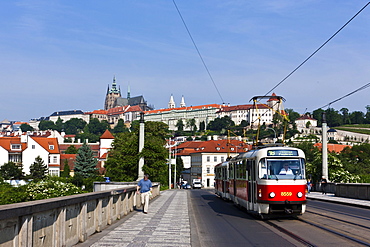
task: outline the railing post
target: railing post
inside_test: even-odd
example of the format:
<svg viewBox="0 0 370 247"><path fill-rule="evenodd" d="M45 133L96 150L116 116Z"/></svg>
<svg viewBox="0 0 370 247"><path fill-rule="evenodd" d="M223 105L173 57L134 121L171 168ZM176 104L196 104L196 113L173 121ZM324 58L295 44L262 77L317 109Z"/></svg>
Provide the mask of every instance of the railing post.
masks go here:
<svg viewBox="0 0 370 247"><path fill-rule="evenodd" d="M87 237L86 220L87 222L87 204L86 202L82 202L80 208L80 212L77 218L78 218L79 224L79 232L78 230L79 237L79 241L82 242L86 241Z"/></svg>
<svg viewBox="0 0 370 247"><path fill-rule="evenodd" d="M96 222L96 228L95 226L96 232L101 232L102 230L102 199L98 199L97 206L95 210L94 211Z"/></svg>

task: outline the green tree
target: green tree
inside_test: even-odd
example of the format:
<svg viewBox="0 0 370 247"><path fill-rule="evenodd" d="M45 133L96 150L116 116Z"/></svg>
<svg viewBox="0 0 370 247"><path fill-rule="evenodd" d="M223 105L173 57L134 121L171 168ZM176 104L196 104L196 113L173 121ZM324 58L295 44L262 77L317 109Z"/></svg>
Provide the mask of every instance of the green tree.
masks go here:
<svg viewBox="0 0 370 247"><path fill-rule="evenodd" d="M100 136L105 132L105 130L109 129L109 125L107 121L103 121L101 122L96 118L92 118L88 124L87 125L88 131L89 133L94 134Z"/></svg>
<svg viewBox="0 0 370 247"><path fill-rule="evenodd" d="M166 140L169 136L168 134L169 132L167 124L160 122L145 122L145 142L144 147L140 155L144 156L144 162L143 171L151 176L152 180L165 184L168 180L168 168L166 162L168 155L168 150L165 148Z"/></svg>
<svg viewBox="0 0 370 247"><path fill-rule="evenodd" d="M138 176L138 163L140 157L144 157L144 162L143 171L151 176L151 180L160 182L166 184L168 179L166 160L168 156L168 152L164 146L168 137L168 126L161 122L145 122L145 142L144 147L141 153L138 152L139 146L139 124L133 124L133 128L131 132L118 134L114 140L112 146L113 146L108 157L106 165L106 175L115 181L135 181Z"/></svg>
<svg viewBox="0 0 370 247"><path fill-rule="evenodd" d="M39 127L40 130L55 130L56 128L56 127L53 121L47 120L41 120L38 127Z"/></svg>
<svg viewBox="0 0 370 247"><path fill-rule="evenodd" d="M194 132L196 131L196 122L195 118L191 118L193 119L188 119L187 122L186 127L190 128L190 130L194 136Z"/></svg>
<svg viewBox="0 0 370 247"><path fill-rule="evenodd" d="M365 123L370 124L370 105L367 105L366 107L365 122Z"/></svg>
<svg viewBox="0 0 370 247"><path fill-rule="evenodd" d="M84 178L92 177L96 177L97 175L97 166L96 168L97 163L97 159L95 158L91 149L85 142L78 150L78 152L76 158L74 170L75 174L78 175L82 176Z"/></svg>
<svg viewBox="0 0 370 247"><path fill-rule="evenodd" d="M322 126L322 115L324 111L324 110L320 108L321 109L314 110L312 116L313 114L313 118L317 120L317 124L318 126Z"/></svg>
<svg viewBox="0 0 370 247"><path fill-rule="evenodd" d="M341 108L340 112L342 113L343 118L342 122L343 120L343 124L351 124L351 121L349 116L349 112L348 108Z"/></svg>
<svg viewBox="0 0 370 247"><path fill-rule="evenodd" d="M23 178L24 176L23 172L22 171L22 167L21 163L20 165L13 162L9 162L0 167L0 176L5 180L19 180Z"/></svg>
<svg viewBox="0 0 370 247"><path fill-rule="evenodd" d="M55 130L59 131L60 132L64 129L64 125L63 121L59 116L58 119L55 123Z"/></svg>
<svg viewBox="0 0 370 247"><path fill-rule="evenodd" d="M87 123L83 120L78 118L72 118L64 123L64 129L66 134L71 135L75 135L79 133L83 130Z"/></svg>
<svg viewBox="0 0 370 247"><path fill-rule="evenodd" d="M31 164L30 169L30 178L31 178L36 181L44 179L47 176L48 172L48 166L44 163L43 159L39 156L37 156L33 164Z"/></svg>
<svg viewBox="0 0 370 247"><path fill-rule="evenodd" d="M125 126L124 121L123 119L119 119L117 124L112 131L114 133L121 133L129 131L127 130L129 129Z"/></svg>
<svg viewBox="0 0 370 247"><path fill-rule="evenodd" d="M199 131L204 131L206 126L204 121L201 121L199 125Z"/></svg>
<svg viewBox="0 0 370 247"><path fill-rule="evenodd" d="M365 116L363 112L359 111L355 111L351 113L349 117L350 117L350 120L352 124L364 124L365 122Z"/></svg>
<svg viewBox="0 0 370 247"><path fill-rule="evenodd" d="M330 126L335 127L335 126L339 126L343 124L343 117L339 112L332 108L328 108L325 112L326 112L326 119L329 127Z"/></svg>
<svg viewBox="0 0 370 247"><path fill-rule="evenodd" d="M105 166L106 170L106 176L111 178L111 181L134 181L137 179L139 158L138 153L138 137L137 133L132 131L132 132L119 133L115 138L112 144L112 148L110 152Z"/></svg>
<svg viewBox="0 0 370 247"><path fill-rule="evenodd" d="M32 127L28 124L23 123L22 125L21 123L20 129L23 131L21 132L33 131L34 130L33 127Z"/></svg>
<svg viewBox="0 0 370 247"><path fill-rule="evenodd" d="M184 124L182 119L179 119L176 124L177 129L177 133L178 132L182 133L184 129Z"/></svg>
<svg viewBox="0 0 370 247"><path fill-rule="evenodd" d="M60 172L60 177L70 178L68 177L70 177L70 168L69 166L68 161L66 158L64 161L64 166L63 171Z"/></svg>
<svg viewBox="0 0 370 247"><path fill-rule="evenodd" d="M78 149L74 146L76 145L71 145L66 149L65 154L77 154L78 153Z"/></svg>
<svg viewBox="0 0 370 247"><path fill-rule="evenodd" d="M212 121L207 125L207 129L210 130L221 132L225 132L226 130L231 128L231 127L235 126L235 124L231 119L229 116L225 116L222 118L217 118Z"/></svg>
<svg viewBox="0 0 370 247"><path fill-rule="evenodd" d="M288 114L290 122L290 123L294 123L296 120L297 119L301 116L300 115L297 111L296 113L293 109L285 109L285 110Z"/></svg>
<svg viewBox="0 0 370 247"><path fill-rule="evenodd" d="M180 178L182 173L184 170L184 166L182 158L179 156L177 156L176 159L176 181L179 181L179 177Z"/></svg>

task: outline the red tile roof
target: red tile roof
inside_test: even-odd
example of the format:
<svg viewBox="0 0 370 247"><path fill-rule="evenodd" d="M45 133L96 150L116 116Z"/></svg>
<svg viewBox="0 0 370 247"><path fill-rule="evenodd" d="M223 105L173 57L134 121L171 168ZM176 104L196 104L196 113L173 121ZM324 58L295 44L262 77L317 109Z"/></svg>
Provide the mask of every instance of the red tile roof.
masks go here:
<svg viewBox="0 0 370 247"><path fill-rule="evenodd" d="M336 144L328 143L327 146L328 151L331 152L339 153L343 151L344 148L349 147L351 148L351 146L349 145ZM315 144L314 145L314 146L320 148L318 149L322 150L322 143L317 143Z"/></svg>
<svg viewBox="0 0 370 247"><path fill-rule="evenodd" d="M306 115L302 115L302 116L296 119L297 120L316 120L316 119L309 117L311 116Z"/></svg>
<svg viewBox="0 0 370 247"><path fill-rule="evenodd" d="M269 98L268 102L275 101L279 101L279 99L275 96L277 96L274 92L270 98Z"/></svg>
<svg viewBox="0 0 370 247"><path fill-rule="evenodd" d="M53 138L39 137L32 137L33 141L34 140L46 150L50 153L56 154L60 154L58 142L57 138Z"/></svg>
<svg viewBox="0 0 370 247"><path fill-rule="evenodd" d="M107 129L100 138L101 139L114 139L114 137L108 129Z"/></svg>
<svg viewBox="0 0 370 247"><path fill-rule="evenodd" d="M107 113L107 111L105 110L95 110L91 112L86 112L85 114L91 115L92 114L97 114L106 115Z"/></svg>
<svg viewBox="0 0 370 247"><path fill-rule="evenodd" d="M16 152L16 153L24 151L27 147L27 144L25 143L21 143L21 138L19 137L0 137L0 146L2 147L9 152L13 152L12 153ZM12 150L11 147L12 144L21 144L21 150Z"/></svg>
<svg viewBox="0 0 370 247"><path fill-rule="evenodd" d="M192 153L225 153L246 152L252 148L252 145L244 143L244 142L236 140L212 140L208 141L190 141L182 143L176 147L177 155L188 155Z"/></svg>

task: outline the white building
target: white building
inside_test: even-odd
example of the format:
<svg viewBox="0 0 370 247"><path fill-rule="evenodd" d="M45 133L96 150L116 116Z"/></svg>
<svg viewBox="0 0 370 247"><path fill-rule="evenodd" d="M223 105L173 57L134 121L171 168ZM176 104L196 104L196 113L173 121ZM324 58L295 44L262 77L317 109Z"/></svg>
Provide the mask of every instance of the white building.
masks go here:
<svg viewBox="0 0 370 247"><path fill-rule="evenodd" d="M30 171L30 166L34 163L37 156L40 156L44 162L48 167L50 175L59 176L60 166L59 164L60 160L60 155L58 142L57 138L37 137L25 135L13 137L0 137L0 165L10 162L18 163L23 165L23 172L28 175Z"/></svg>
<svg viewBox="0 0 370 247"><path fill-rule="evenodd" d="M247 152L252 146L241 141L235 140L211 140L209 141L196 141L186 142L181 144L176 148L177 152L176 154L182 158L184 163L184 169L185 167L185 162L190 156L190 169L191 167L190 176L191 179L190 184L193 179L201 179L203 187L214 187L214 167L218 164L224 162L229 157L233 157L237 155L241 152Z"/></svg>
<svg viewBox="0 0 370 247"><path fill-rule="evenodd" d="M76 118L84 120L87 123L89 123L90 117L90 115L84 113L83 111L79 110L71 110L67 111L61 111L55 112L49 116L49 120L54 122L54 123L60 118L64 122L68 121L73 118Z"/></svg>
<svg viewBox="0 0 370 247"><path fill-rule="evenodd" d="M190 126L187 126L187 121L195 118L195 126L199 129L200 122L204 122L206 127L209 122L214 120L217 116L217 112L221 109L222 105L216 104L208 104L210 105L191 106L187 107L171 108L155 110L147 111L144 112L145 116L144 115L145 121L154 121L163 122L168 125L170 130L177 130L176 124L177 124L179 120L182 120L184 125L184 130L190 130Z"/></svg>

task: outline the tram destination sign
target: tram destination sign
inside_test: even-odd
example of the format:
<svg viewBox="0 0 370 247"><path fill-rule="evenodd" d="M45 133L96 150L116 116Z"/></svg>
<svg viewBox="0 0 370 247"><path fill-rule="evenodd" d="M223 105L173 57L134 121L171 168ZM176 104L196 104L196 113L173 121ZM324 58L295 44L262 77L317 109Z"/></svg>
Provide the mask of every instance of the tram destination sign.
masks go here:
<svg viewBox="0 0 370 247"><path fill-rule="evenodd" d="M298 151L296 150L268 150L267 155L268 156L298 156Z"/></svg>

